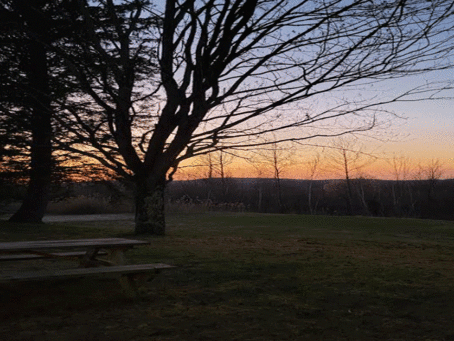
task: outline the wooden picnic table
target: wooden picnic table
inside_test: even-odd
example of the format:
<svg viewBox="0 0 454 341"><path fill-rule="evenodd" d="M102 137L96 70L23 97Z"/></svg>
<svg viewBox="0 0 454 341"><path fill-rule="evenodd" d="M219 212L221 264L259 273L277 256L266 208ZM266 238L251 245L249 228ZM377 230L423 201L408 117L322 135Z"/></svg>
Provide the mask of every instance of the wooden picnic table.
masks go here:
<svg viewBox="0 0 454 341"><path fill-rule="evenodd" d="M141 246L151 244L147 241L127 239L123 238L102 238L100 239L85 239L63 240L48 240L30 241L4 242L0 243L0 260L24 260L42 258L70 258L78 257L80 260L80 266L87 267L102 265L119 265L126 264L125 251L137 246ZM107 259L98 259L98 255L107 255Z"/></svg>
<svg viewBox="0 0 454 341"><path fill-rule="evenodd" d="M0 243L0 261L23 261L40 259L79 258L79 266L75 268L61 269L56 270L20 271L0 276L0 282L26 281L33 280L60 279L62 278L104 274L120 274L120 282L126 291L136 293L138 288L136 278L150 271L157 273L162 269L173 268L173 266L161 263L153 264L136 264L128 265L125 256L125 251L138 246L150 245L148 241L119 238L103 238L97 239L51 240L4 242Z"/></svg>
<svg viewBox="0 0 454 341"><path fill-rule="evenodd" d="M29 241L7 242L0 242L0 252L3 253L20 252L32 250L66 248L87 248L92 247L115 248L134 247L132 246L150 244L150 242L141 240L135 240L120 238L103 238L99 239L85 239L63 240L47 240Z"/></svg>

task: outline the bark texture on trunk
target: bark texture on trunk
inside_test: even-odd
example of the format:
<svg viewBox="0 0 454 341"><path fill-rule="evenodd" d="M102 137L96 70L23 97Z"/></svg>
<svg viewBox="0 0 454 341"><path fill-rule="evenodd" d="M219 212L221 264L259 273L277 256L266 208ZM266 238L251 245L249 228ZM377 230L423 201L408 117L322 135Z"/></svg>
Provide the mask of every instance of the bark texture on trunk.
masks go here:
<svg viewBox="0 0 454 341"><path fill-rule="evenodd" d="M140 234L165 235L165 229L166 225L165 220L165 202L164 198L165 186L165 176L161 176L157 181L149 178L136 179L136 201L135 224L135 233Z"/></svg>

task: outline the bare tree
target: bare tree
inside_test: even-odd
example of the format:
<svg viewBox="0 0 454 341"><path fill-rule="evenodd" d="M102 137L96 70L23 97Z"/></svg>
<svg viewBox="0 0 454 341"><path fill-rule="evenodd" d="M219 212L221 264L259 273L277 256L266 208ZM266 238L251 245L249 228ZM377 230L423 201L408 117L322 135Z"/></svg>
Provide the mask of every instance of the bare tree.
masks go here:
<svg viewBox="0 0 454 341"><path fill-rule="evenodd" d="M266 170L264 166L256 160L256 157L250 157L245 160L252 166L254 170L254 174L256 178L256 188L258 193L257 204L257 208L258 212L262 212L263 210L263 196L265 181L264 177L266 177Z"/></svg>
<svg viewBox="0 0 454 341"><path fill-rule="evenodd" d="M201 157L202 165L207 167L207 171L206 172L205 177L209 179L213 178L215 174L215 163L213 153L209 153L205 155L204 155Z"/></svg>
<svg viewBox="0 0 454 341"><path fill-rule="evenodd" d="M234 162L234 155L225 151L222 148L217 151L214 151L210 153L199 156L197 161L195 163L196 166L201 166L206 169L206 173L204 175L205 178L210 179L217 177L221 179L221 195L220 200L226 200L229 193L229 183L228 178L231 176L228 170L228 166Z"/></svg>
<svg viewBox="0 0 454 341"><path fill-rule="evenodd" d="M378 124L376 105L402 99L421 90L410 91L392 99L367 98L361 101L343 100L327 95L375 81L447 67L446 58L451 52L450 35L452 2L415 0L401 1L297 1L241 0L223 1L167 0L162 7L152 7L145 1L79 0L81 17L75 19L83 24L84 38L73 43L92 57L82 61L72 58L63 45L59 53L65 54L82 86L87 105L83 108L80 98L72 102L81 110L68 109L74 117L67 127L78 140L91 145L91 149L72 147L82 153L96 157L104 164L120 173L133 178L136 184L136 233L165 234L163 196L166 180L171 180L180 162L186 159L213 151L221 142L225 148L244 149L272 143L261 140L262 134L276 134L278 142L309 139L318 136L334 136L371 129ZM93 6L110 15L109 24L104 31L95 29L97 18ZM129 15L118 15L117 5L129 6ZM307 102L325 101L318 107L304 107ZM150 67L137 61L146 60L147 54ZM156 66L156 73L151 72L151 66Z"/></svg>
<svg viewBox="0 0 454 341"><path fill-rule="evenodd" d="M282 200L282 191L281 180L284 173L286 169L294 163L294 152L291 148L287 148L284 146L280 146L279 147L277 143L273 143L270 147L270 154L268 160L267 160L271 167L273 172L273 177L275 182L278 201L279 212L283 212L284 208Z"/></svg>
<svg viewBox="0 0 454 341"><path fill-rule="evenodd" d="M434 194L436 186L439 181L442 177L445 171L443 163L438 159L432 159L424 164L419 163L418 167L417 178L421 180L426 181L427 185L427 200L429 208L433 207L434 198L435 194Z"/></svg>
<svg viewBox="0 0 454 341"><path fill-rule="evenodd" d="M224 150L220 149L219 151L215 151L201 156L199 158L199 162L196 162L196 164L207 168L205 176L207 178L220 177L218 178L224 179L228 177L228 172L227 167L234 162L234 155L225 152Z"/></svg>
<svg viewBox="0 0 454 341"><path fill-rule="evenodd" d="M392 172L393 176L396 181L407 180L409 179L410 174L412 170L411 163L409 158L404 156L397 156L395 154L389 162L392 168Z"/></svg>
<svg viewBox="0 0 454 341"><path fill-rule="evenodd" d="M287 144L279 144L275 142L262 147L254 152L254 156L250 160L258 170L268 175L267 177L274 179L274 184L278 207L280 212L284 210L282 199L282 190L281 181L283 176L287 169L295 163L295 149ZM274 137L273 140L277 140Z"/></svg>
<svg viewBox="0 0 454 341"><path fill-rule="evenodd" d="M331 171L336 170L342 173L345 179L347 206L350 214L354 214L354 186L352 180L354 177L361 178L361 173L364 169L375 161L377 157L371 153L364 150L364 146L357 140L340 137L333 141L331 148L329 150L329 155L327 158L327 164ZM363 205L365 205L364 200L362 201Z"/></svg>
<svg viewBox="0 0 454 341"><path fill-rule="evenodd" d="M412 186L408 181L410 177L410 174L412 171L411 163L409 158L404 156L398 156L394 155L388 162L391 166L393 177L395 181L392 184L391 191L392 189L393 204L396 215L401 215L403 212L402 202L406 192L409 198L410 208L411 212L407 212L408 215L414 212L414 207L415 203L413 197Z"/></svg>
<svg viewBox="0 0 454 341"><path fill-rule="evenodd" d="M318 152L308 163L309 176L308 193L308 205L310 213L311 214L315 214L317 209L317 202L313 207L312 198L312 188L314 180L318 171L319 171L321 160L320 154Z"/></svg>

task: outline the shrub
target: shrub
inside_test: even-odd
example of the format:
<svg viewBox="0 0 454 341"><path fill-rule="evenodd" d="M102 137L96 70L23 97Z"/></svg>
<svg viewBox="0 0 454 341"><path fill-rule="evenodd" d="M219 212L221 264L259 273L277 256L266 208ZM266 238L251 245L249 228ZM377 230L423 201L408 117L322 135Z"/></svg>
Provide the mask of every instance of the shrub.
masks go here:
<svg viewBox="0 0 454 341"><path fill-rule="evenodd" d="M68 198L61 201L49 203L47 213L50 214L70 215L85 214L98 214L121 213L128 213L132 211L130 202L124 202L112 204L108 198L96 197L78 196L76 197Z"/></svg>

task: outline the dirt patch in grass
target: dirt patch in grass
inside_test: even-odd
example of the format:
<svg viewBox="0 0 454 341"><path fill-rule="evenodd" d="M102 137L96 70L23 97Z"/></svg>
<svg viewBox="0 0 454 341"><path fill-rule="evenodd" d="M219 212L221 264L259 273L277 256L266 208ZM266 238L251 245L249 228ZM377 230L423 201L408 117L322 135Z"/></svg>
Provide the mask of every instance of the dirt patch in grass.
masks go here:
<svg viewBox="0 0 454 341"><path fill-rule="evenodd" d="M409 220L392 220L393 229L389 228L389 221L362 218L333 220L329 217L280 216L274 215L209 215L170 216L168 234L165 238L149 238L151 246L132 250L129 255L133 262L166 262L179 267L162 273L144 287L141 300L129 300L124 296L117 282L105 279L87 279L1 286L0 337L10 340L399 340L454 340L454 281L454 247L448 238L434 238L433 234L451 236L454 224L445 222L415 221L413 231ZM95 222L39 225L40 234L31 227L18 231L12 226L2 228L2 239L62 238L128 235L129 228L121 229L115 222L103 223L102 227ZM396 235L404 231L405 237Z"/></svg>

